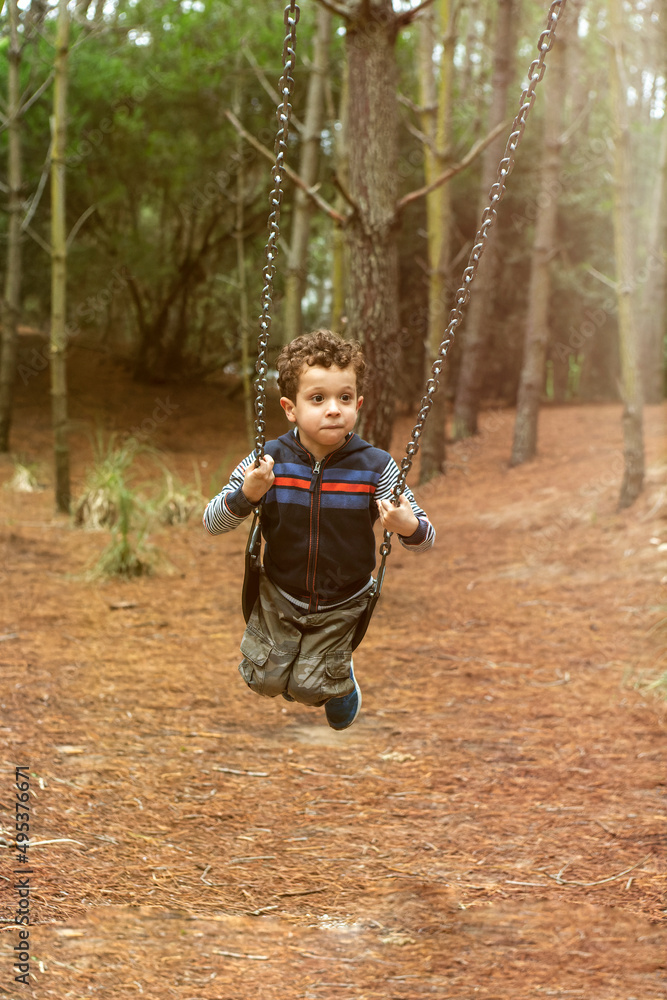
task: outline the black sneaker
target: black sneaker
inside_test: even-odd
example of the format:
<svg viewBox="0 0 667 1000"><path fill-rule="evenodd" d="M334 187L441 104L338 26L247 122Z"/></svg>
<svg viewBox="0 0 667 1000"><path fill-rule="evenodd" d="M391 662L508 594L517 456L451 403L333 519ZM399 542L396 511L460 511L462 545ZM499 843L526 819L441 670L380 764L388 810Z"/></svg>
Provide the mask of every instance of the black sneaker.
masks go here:
<svg viewBox="0 0 667 1000"><path fill-rule="evenodd" d="M281 692L281 694L284 699L289 702L295 702L295 701L294 697L290 695L287 691L288 690L285 690Z"/></svg>
<svg viewBox="0 0 667 1000"><path fill-rule="evenodd" d="M338 731L346 729L354 723L360 711L362 703L362 694L353 672L352 665L350 674L355 686L353 691L348 695L331 699L325 703L325 712L329 726Z"/></svg>

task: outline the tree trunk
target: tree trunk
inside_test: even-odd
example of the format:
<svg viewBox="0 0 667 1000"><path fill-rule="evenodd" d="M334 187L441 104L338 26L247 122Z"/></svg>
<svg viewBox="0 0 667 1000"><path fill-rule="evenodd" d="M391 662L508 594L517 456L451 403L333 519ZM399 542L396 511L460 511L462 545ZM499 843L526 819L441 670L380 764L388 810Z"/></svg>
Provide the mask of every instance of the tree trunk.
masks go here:
<svg viewBox="0 0 667 1000"><path fill-rule="evenodd" d="M574 21L568 17L562 33L555 41L545 82L544 150L541 168L540 193L538 197L525 332L523 362L519 386L513 444L510 465L515 466L535 457L537 446L539 406L544 389L546 353L549 336L549 313L551 288L550 263L556 251L556 236L560 165L566 91L565 57L569 25Z"/></svg>
<svg viewBox="0 0 667 1000"><path fill-rule="evenodd" d="M347 320L346 316L347 256L345 233L340 225L335 225L332 244L332 314L331 329L342 334ZM336 176L341 186L347 191L349 184L349 157L347 137L348 105L348 73L344 72L340 98L339 125L335 140L335 166ZM344 214L348 206L340 189L337 194L335 207L340 214Z"/></svg>
<svg viewBox="0 0 667 1000"><path fill-rule="evenodd" d="M20 311L21 285L21 219L22 215L21 194L22 185L20 95L21 43L19 35L19 10L17 0L8 0L9 47L8 54L8 89L7 112L8 146L8 212L7 251L4 296L2 303L2 340L0 360L0 452L8 452L12 411L13 391L16 371L17 329Z"/></svg>
<svg viewBox="0 0 667 1000"><path fill-rule="evenodd" d="M248 312L247 283L244 230L245 204L245 178L243 169L239 168L237 172L236 197L236 221L237 283L239 295L239 330L241 349L241 378L243 387L246 434L250 448L254 445L254 427L253 386L250 356L250 332ZM240 113L240 86L238 82L241 78L240 72L237 78L234 110L237 117ZM242 164L243 140L239 135L237 146L239 164Z"/></svg>
<svg viewBox="0 0 667 1000"><path fill-rule="evenodd" d="M350 267L349 282L349 331L352 338L363 341L368 373L360 433L378 447L389 448L395 412L394 380L396 368L400 361L398 342L398 263L396 202L398 193L397 146L398 119L395 47L398 25L390 0L362 0L349 10L346 35L349 81L348 141L350 154L349 173L349 193L356 210L347 228Z"/></svg>
<svg viewBox="0 0 667 1000"><path fill-rule="evenodd" d="M649 233L646 264L647 278L643 286L641 317L641 367L642 383L645 401L650 404L659 404L664 397L665 377L664 342L667 335L667 259L666 255L667 241L667 120L664 116L661 123L662 128L659 168L655 181L649 216Z"/></svg>
<svg viewBox="0 0 667 1000"><path fill-rule="evenodd" d="M425 149L425 181L428 186L446 169L451 147L451 118L453 59L455 42L453 16L450 0L438 0L437 9L432 9L423 16L420 27L420 100L422 108L422 130L428 140ZM428 241L429 283L427 352L426 360L427 378L436 359L449 316L448 279L450 259L452 215L450 185L444 184L428 194L426 202ZM440 377L440 386L424 429L421 446L420 482L424 483L444 471L446 452L446 404L443 373ZM442 45L438 86L435 79L434 55L436 41Z"/></svg>
<svg viewBox="0 0 667 1000"><path fill-rule="evenodd" d="M51 206L52 215L51 226L52 279L51 284L51 375L52 417L54 440L56 507L60 511L68 514L70 507L70 492L66 360L66 286L67 260L65 207L66 203L66 138L69 29L70 24L67 0L59 0L55 55L54 101L52 123Z"/></svg>
<svg viewBox="0 0 667 1000"><path fill-rule="evenodd" d="M319 163L320 139L324 107L324 96L328 64L332 16L323 6L317 11L317 30L314 46L313 64L310 73L299 169L299 174L309 187L314 186L317 180ZM302 301L306 288L310 226L312 211L312 201L301 188L297 187L295 191L291 239L286 271L284 318L283 331L286 344L302 333Z"/></svg>
<svg viewBox="0 0 667 1000"><path fill-rule="evenodd" d="M467 20L466 35L463 50L464 65L461 74L461 91L465 94L471 93L474 89L475 65L474 59L478 54L477 37L478 25L484 13L480 11L480 0L469 0L465 6L468 15Z"/></svg>
<svg viewBox="0 0 667 1000"><path fill-rule="evenodd" d="M477 433L477 420L485 369L485 348L489 339L489 327L493 309L493 298L499 270L499 254L494 239L490 239L479 265L463 334L461 362L454 409L453 436L457 441ZM516 17L516 0L499 0L495 35L491 106L489 112L488 130L490 131L504 120L507 114L508 92L513 77L515 56L514 21ZM480 188L479 216L488 204L489 191L497 176L497 168L504 149L505 138L501 134L483 152Z"/></svg>
<svg viewBox="0 0 667 1000"><path fill-rule="evenodd" d="M621 368L621 392L624 406L623 417L624 456L625 466L618 506L620 510L631 505L643 489L644 469L643 419L641 383L638 360L638 334L635 317L634 262L634 224L631 200L632 182L631 145L624 60L624 40L628 32L628 26L624 21L623 0L609 0L611 54L609 64L614 140L613 215Z"/></svg>

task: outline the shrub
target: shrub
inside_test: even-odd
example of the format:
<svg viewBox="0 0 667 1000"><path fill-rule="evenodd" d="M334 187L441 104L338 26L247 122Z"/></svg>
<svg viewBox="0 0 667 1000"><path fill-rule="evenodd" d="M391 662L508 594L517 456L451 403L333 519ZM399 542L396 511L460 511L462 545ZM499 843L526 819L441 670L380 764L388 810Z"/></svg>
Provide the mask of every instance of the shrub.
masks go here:
<svg viewBox="0 0 667 1000"><path fill-rule="evenodd" d="M192 515L203 510L205 499L201 491L200 477L195 469L195 486L183 483L169 470L160 454L131 437L121 440L114 433L105 438L100 431L93 442L94 462L86 477L83 492L74 505L74 524L94 530L108 530L111 534L110 542L99 557L93 573L98 576L119 576L129 578L151 573L162 554L157 547L148 543L147 536L151 527L158 524L171 525L187 522ZM136 459L143 454L153 461L159 470L162 482L161 489L153 480L146 483L137 481Z"/></svg>
<svg viewBox="0 0 667 1000"><path fill-rule="evenodd" d="M41 491L44 487L39 482L37 476L38 465L17 459L14 462L14 473L11 479L6 485L6 488L15 492L32 492Z"/></svg>
<svg viewBox="0 0 667 1000"><path fill-rule="evenodd" d="M171 525L185 523L194 515L203 512L206 500L202 493L200 478L195 468L196 485L183 483L165 467L164 472L164 487L156 503L157 513L159 519L162 524Z"/></svg>
<svg viewBox="0 0 667 1000"><path fill-rule="evenodd" d="M87 476L83 493L75 503L73 515L75 524L94 530L107 529L111 531L111 540L99 558L93 575L133 577L150 573L155 562L156 550L146 544L145 538L155 512L134 481L134 463L139 453L146 450L133 437L120 442L114 433L105 441L103 434L98 433L94 443L94 464Z"/></svg>

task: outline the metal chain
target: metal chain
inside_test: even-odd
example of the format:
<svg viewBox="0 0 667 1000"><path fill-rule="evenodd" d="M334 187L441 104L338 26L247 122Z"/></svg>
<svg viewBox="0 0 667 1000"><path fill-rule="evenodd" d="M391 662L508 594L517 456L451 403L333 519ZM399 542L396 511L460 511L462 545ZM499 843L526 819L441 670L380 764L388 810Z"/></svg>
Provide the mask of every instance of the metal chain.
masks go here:
<svg viewBox="0 0 667 1000"><path fill-rule="evenodd" d="M266 263L263 269L264 286L261 297L262 310L259 319L258 354L255 368L257 373L255 381L255 425L256 466L264 456L267 358L267 352L271 323L271 309L279 233L280 208L283 196L282 181L292 108L290 100L294 85L293 73L295 66L296 28L300 15L300 9L294 0L284 10L284 23L286 30L282 54L283 71L279 84L279 89L282 99L277 108L279 127L275 142L276 161L272 171L274 186L269 198L270 212L268 221L269 235L265 250Z"/></svg>
<svg viewBox="0 0 667 1000"><path fill-rule="evenodd" d="M524 133L527 117L534 103L536 86L544 77L546 56L554 44L556 27L568 0L552 0L547 20L547 28L541 34L537 45L539 57L531 63L528 74L528 86L522 93L519 112L515 118L503 157L499 164L496 181L492 186L489 193L490 204L484 211L462 279L462 283L456 292L455 303L436 359L433 364L410 440L406 448L406 454L401 463L399 477L392 491L395 505L405 488L407 476L411 468L413 459L419 449L421 434L439 384L439 376L470 296L470 287L476 275L480 259L497 216L496 208L505 193L506 181L514 166L515 154Z"/></svg>

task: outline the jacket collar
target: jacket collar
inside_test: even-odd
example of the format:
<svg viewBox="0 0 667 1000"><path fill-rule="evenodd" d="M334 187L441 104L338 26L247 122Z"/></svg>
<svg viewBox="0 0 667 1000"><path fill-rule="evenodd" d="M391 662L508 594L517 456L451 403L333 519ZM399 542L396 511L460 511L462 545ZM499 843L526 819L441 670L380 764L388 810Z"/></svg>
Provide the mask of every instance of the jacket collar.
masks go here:
<svg viewBox="0 0 667 1000"><path fill-rule="evenodd" d="M299 454L304 453L308 455L314 465L317 461L312 453L301 443L297 428L295 427L292 431L285 435L284 437L296 443ZM343 444L333 452L329 453L322 461L327 461L334 456L339 454L345 450L356 435L355 431L350 431L347 436Z"/></svg>

